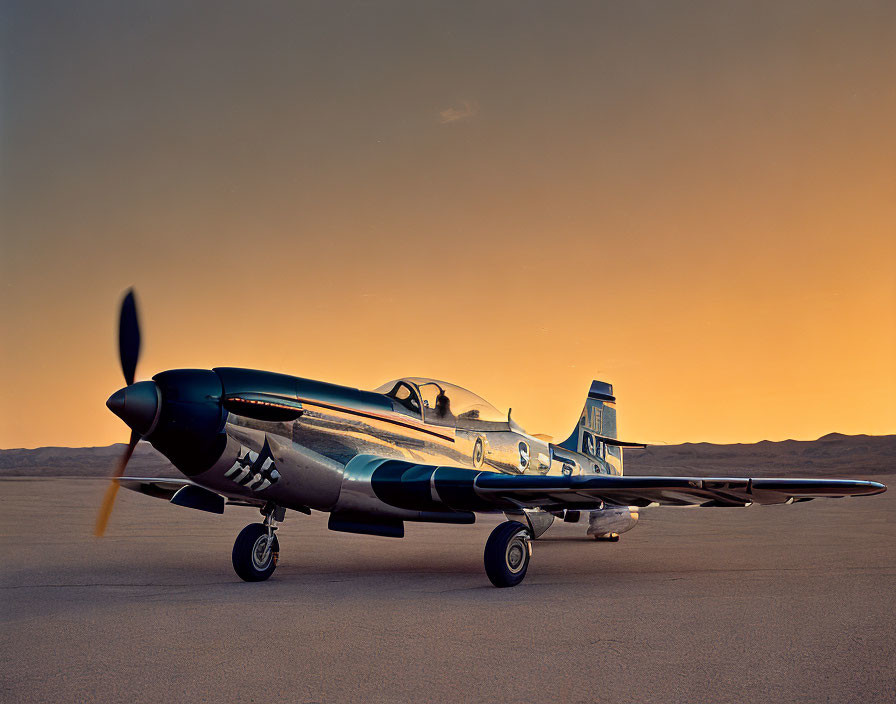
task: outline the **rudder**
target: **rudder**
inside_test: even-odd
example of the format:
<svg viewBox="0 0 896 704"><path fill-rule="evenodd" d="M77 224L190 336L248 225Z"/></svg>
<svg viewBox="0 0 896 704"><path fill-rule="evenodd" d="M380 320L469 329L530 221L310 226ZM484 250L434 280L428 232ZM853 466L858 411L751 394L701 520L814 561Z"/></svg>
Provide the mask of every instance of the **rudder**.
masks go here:
<svg viewBox="0 0 896 704"><path fill-rule="evenodd" d="M643 445L631 443L622 443L617 440L616 401L611 383L593 379L577 424L568 439L557 446L568 450L581 453L604 465L604 470L612 474L622 475L622 456L621 447L626 446L639 447Z"/></svg>

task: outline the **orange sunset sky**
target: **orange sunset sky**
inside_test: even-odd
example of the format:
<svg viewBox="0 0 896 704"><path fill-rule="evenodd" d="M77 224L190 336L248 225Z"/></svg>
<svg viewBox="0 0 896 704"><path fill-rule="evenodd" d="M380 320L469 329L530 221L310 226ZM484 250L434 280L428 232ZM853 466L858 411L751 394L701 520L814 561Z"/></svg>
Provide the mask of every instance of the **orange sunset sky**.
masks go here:
<svg viewBox="0 0 896 704"><path fill-rule="evenodd" d="M469 387L512 414L528 431L567 436L592 378L610 380L619 398L620 433L625 439L655 442L809 439L828 433L896 433L896 3L855 1L713 2L182 3L6 2L2 4L2 83L0 87L0 326L0 448L126 442L129 431L103 404L122 383L114 338L120 292L134 284L141 306L144 343L138 378L174 367L249 366L368 388L400 375L434 376Z"/></svg>

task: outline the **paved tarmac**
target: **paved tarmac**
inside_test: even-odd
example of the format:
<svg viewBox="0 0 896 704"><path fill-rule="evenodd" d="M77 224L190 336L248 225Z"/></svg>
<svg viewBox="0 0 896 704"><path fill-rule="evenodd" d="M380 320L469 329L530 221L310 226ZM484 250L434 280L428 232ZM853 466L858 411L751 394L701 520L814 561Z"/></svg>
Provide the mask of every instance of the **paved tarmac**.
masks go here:
<svg viewBox="0 0 896 704"><path fill-rule="evenodd" d="M639 526L613 545L584 538L584 525L559 525L537 542L526 582L514 589L492 589L482 569L482 546L499 517L484 517L474 526L408 525L404 541L328 532L325 514L289 514L279 533L282 561L271 581L243 584L232 571L229 552L237 532L258 516L253 509L230 507L224 516L209 515L122 490L105 539L92 538L92 524L105 482L71 479L0 481L0 697L1 701L446 702L893 702L896 689L896 485L893 477L876 477L895 488L882 496L741 509L647 509Z"/></svg>

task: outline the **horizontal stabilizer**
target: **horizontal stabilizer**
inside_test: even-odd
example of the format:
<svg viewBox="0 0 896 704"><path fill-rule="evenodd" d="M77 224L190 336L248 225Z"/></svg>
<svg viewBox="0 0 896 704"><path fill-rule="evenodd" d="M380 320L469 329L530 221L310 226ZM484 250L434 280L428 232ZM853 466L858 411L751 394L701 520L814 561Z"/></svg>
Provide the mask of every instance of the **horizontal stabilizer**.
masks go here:
<svg viewBox="0 0 896 704"><path fill-rule="evenodd" d="M594 439L607 445L631 449L643 449L647 447L646 443L635 442L618 440L618 439L612 437L594 434Z"/></svg>

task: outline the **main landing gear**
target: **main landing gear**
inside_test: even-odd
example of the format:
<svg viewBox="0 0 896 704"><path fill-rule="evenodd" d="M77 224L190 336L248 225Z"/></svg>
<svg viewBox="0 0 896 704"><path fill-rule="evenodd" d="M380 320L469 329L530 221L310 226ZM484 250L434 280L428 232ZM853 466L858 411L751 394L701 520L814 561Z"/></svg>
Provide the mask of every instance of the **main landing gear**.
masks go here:
<svg viewBox="0 0 896 704"><path fill-rule="evenodd" d="M283 520L285 516L285 509L269 504L261 510L265 522L249 524L239 533L233 547L232 556L233 567L240 578L248 582L266 581L275 571L279 556L279 542L274 532L277 528L276 523Z"/></svg>
<svg viewBox="0 0 896 704"><path fill-rule="evenodd" d="M494 586L504 588L518 585L525 577L532 552L529 529L518 521L507 521L496 527L487 540L484 552L484 563L486 574Z"/></svg>

